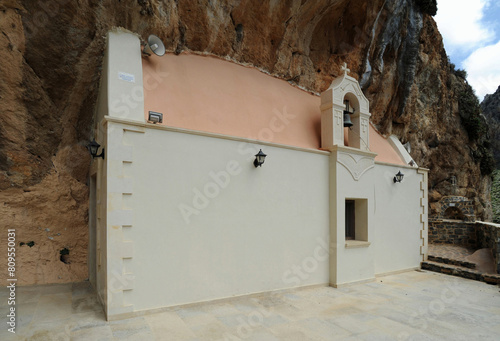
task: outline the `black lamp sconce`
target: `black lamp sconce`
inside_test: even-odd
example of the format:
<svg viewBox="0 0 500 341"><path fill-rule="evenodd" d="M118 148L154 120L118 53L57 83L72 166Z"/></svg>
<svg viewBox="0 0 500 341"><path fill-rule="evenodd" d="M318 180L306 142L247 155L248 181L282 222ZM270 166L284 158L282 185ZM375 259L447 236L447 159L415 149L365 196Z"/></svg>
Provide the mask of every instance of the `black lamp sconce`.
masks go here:
<svg viewBox="0 0 500 341"><path fill-rule="evenodd" d="M396 183L401 183L403 179L404 175L404 174L400 172L402 171L398 171L398 172L395 176L393 180L395 184Z"/></svg>
<svg viewBox="0 0 500 341"><path fill-rule="evenodd" d="M97 154L100 144L98 144L93 138L93 141L88 144L87 147L93 159L97 157L102 157L103 160L105 156L104 146L101 152L98 156Z"/></svg>
<svg viewBox="0 0 500 341"><path fill-rule="evenodd" d="M253 164L254 164L255 167L263 166L262 165L264 162L267 155L263 153L261 149L260 149L258 153L254 156L256 157Z"/></svg>

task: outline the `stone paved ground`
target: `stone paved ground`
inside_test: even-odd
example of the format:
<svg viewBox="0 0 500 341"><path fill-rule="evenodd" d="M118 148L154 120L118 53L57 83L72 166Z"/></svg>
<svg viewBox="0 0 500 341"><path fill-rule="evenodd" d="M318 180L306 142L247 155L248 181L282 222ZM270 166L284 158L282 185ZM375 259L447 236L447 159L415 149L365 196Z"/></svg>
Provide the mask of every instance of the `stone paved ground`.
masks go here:
<svg viewBox="0 0 500 341"><path fill-rule="evenodd" d="M439 257L465 261L465 258L473 254L477 250L460 246L456 245L438 244L428 244L428 251L429 255L431 255Z"/></svg>
<svg viewBox="0 0 500 341"><path fill-rule="evenodd" d="M170 309L164 312L111 322L105 321L103 313L87 283L22 287L17 290L18 325L16 335L8 333L6 323L1 323L0 340L220 340L418 340L500 340L500 287L479 282L425 271L414 271L380 278L373 282L337 289L329 287L306 288L232 299L216 303ZM5 321L7 312L7 291L3 287L0 293L0 314Z"/></svg>

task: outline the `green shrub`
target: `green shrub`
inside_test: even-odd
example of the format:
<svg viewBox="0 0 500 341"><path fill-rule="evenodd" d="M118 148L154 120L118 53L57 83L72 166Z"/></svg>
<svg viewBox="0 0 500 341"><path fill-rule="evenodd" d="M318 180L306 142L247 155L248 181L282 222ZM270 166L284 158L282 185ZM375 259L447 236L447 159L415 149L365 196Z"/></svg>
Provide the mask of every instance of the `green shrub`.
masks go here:
<svg viewBox="0 0 500 341"><path fill-rule="evenodd" d="M482 174L485 175L490 175L495 171L496 163L492 153L491 150L487 149L483 154L481 159L480 162L480 169Z"/></svg>
<svg viewBox="0 0 500 341"><path fill-rule="evenodd" d="M493 222L496 223L500 223L500 170L495 170L493 174L493 178L492 179L493 181L492 186L491 195L493 214Z"/></svg>
<svg viewBox="0 0 500 341"><path fill-rule="evenodd" d="M428 14L432 16L436 15L437 11L437 1L435 0L416 0L416 4L419 8L422 13Z"/></svg>
<svg viewBox="0 0 500 341"><path fill-rule="evenodd" d="M461 79L466 80L467 76L467 74L466 70L462 69L457 69L455 70L454 68L454 74L458 77L463 78Z"/></svg>
<svg viewBox="0 0 500 341"><path fill-rule="evenodd" d="M480 115L481 111L479 101L472 88L468 83L464 83L465 88L459 93L458 99L459 109L459 113L462 120L463 125L466 130L471 141L477 141L479 137L486 133L486 128L483 123L479 115ZM461 71L466 72L463 70L458 70L455 72Z"/></svg>

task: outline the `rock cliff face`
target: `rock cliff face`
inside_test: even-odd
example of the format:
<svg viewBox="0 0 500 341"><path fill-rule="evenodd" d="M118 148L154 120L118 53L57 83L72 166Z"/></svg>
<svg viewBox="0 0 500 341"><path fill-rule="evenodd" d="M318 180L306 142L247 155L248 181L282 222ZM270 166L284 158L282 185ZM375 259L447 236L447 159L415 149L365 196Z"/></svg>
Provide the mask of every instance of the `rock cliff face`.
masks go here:
<svg viewBox="0 0 500 341"><path fill-rule="evenodd" d="M488 123L492 149L497 169L500 169L500 85L494 94L486 95L481 105L482 110L486 118Z"/></svg>
<svg viewBox="0 0 500 341"><path fill-rule="evenodd" d="M324 0L251 1L243 0L95 0L81 1L59 0L4 0L0 5L0 100L0 226L16 230L18 278L20 284L63 282L86 279L87 273L86 257L87 239L88 171L91 161L84 147L89 138L98 88L106 32L113 26L124 27L145 37L153 32L164 41L168 50L177 53L186 51L212 54L255 66L305 89L319 93L327 88L334 77L340 75L340 65L346 61L353 76L358 78L371 104L372 120L383 134L397 134L404 144L409 142L412 156L420 166L430 168L430 214L435 212L434 202L453 191L450 180L453 175L458 179L457 194L476 199L476 213L481 218L490 218L489 177L481 175L480 163L474 153L478 142L470 140L459 113L458 97L465 83L451 71L436 24L430 16L421 12L413 0L376 0L370 1ZM1 245L6 245L7 234L4 230L0 236ZM69 258L59 258L66 248Z"/></svg>

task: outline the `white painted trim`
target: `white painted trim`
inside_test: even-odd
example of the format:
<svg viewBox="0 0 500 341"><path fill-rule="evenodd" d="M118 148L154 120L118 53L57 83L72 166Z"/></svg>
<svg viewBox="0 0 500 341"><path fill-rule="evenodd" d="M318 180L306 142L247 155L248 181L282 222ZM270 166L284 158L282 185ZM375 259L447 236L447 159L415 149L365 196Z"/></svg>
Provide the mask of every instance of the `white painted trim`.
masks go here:
<svg viewBox="0 0 500 341"><path fill-rule="evenodd" d="M147 123L134 120L130 120L108 116L105 116L101 124L104 126L108 122L130 125L144 128L161 130L194 135L209 137L228 140L244 142L280 148L293 150L324 155L330 155L330 151L318 150L312 149L281 144L234 136L187 129L181 128L162 126L150 123Z"/></svg>
<svg viewBox="0 0 500 341"><path fill-rule="evenodd" d="M347 249L354 248L362 248L369 247L371 244L372 243L367 241L353 240L346 240L345 244L345 248L349 248Z"/></svg>
<svg viewBox="0 0 500 341"><path fill-rule="evenodd" d="M108 317L107 321L116 321L136 317L159 313L179 309L197 307L202 307L206 305L217 304L229 302L243 298L248 298L259 297L265 295L282 293L286 293L299 290L305 290L326 287L330 287L329 283L324 283L320 284L316 284L304 286L260 292L233 296L211 300L202 301L184 304L176 305L165 307L141 310L113 315Z"/></svg>
<svg viewBox="0 0 500 341"><path fill-rule="evenodd" d="M473 223L478 224L479 224L495 227L500 228L500 224L491 223L491 222L476 221ZM445 221L444 219L441 220Z"/></svg>
<svg viewBox="0 0 500 341"><path fill-rule="evenodd" d="M376 281L376 278L374 277L372 278L371 278L360 280L349 282L337 284L332 284L332 287L336 288L340 288L349 287L356 285L368 283Z"/></svg>
<svg viewBox="0 0 500 341"><path fill-rule="evenodd" d="M402 144L396 135L390 135L388 139L387 138L388 141L403 160L408 164L412 161L414 162L416 166L418 166L406 149Z"/></svg>
<svg viewBox="0 0 500 341"><path fill-rule="evenodd" d="M375 276L376 278L389 276L404 273L414 271L415 271L421 268L418 267L413 267L411 268L403 269L387 272L375 274Z"/></svg>
<svg viewBox="0 0 500 341"><path fill-rule="evenodd" d="M421 174L427 173L431 170L426 168L420 167L419 167L417 171L417 172Z"/></svg>
<svg viewBox="0 0 500 341"><path fill-rule="evenodd" d="M354 154L375 158L378 154L370 151L367 151L356 148L344 146L336 145L335 145L328 149L332 152L335 151Z"/></svg>
<svg viewBox="0 0 500 341"><path fill-rule="evenodd" d="M386 166L389 166L397 168L410 169L417 170L422 169L426 171L429 171L426 169L413 166L406 165L394 164L386 162L379 161L375 161L375 164Z"/></svg>

